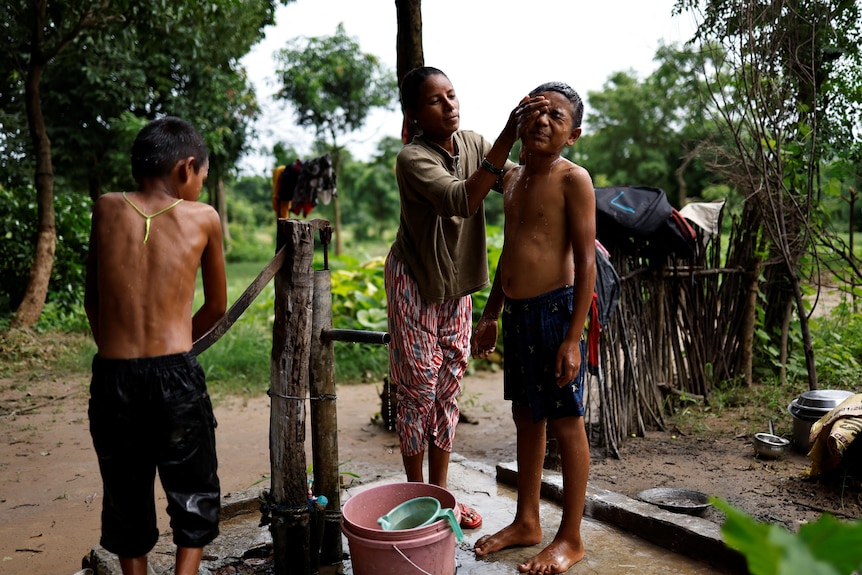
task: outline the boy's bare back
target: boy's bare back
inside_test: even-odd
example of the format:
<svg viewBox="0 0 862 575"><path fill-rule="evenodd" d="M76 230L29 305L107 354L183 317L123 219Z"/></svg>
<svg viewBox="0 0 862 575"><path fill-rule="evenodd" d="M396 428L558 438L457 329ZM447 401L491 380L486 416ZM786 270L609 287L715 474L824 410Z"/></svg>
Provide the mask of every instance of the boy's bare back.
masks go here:
<svg viewBox="0 0 862 575"><path fill-rule="evenodd" d="M193 334L192 310L198 267L202 267L205 288L218 290L218 273L224 286L220 222L211 206L193 201L184 201L152 219L145 245L145 220L118 192L100 197L94 206L90 252L94 255L95 288L98 295L97 322L93 327L100 356L108 358L150 357L190 351L193 341L209 328ZM145 213L152 214L172 204L176 199L161 193L129 193L126 197ZM223 314L215 307L212 321L201 322L211 325ZM207 282L207 273L215 278ZM209 293L208 299L220 295Z"/></svg>
<svg viewBox="0 0 862 575"><path fill-rule="evenodd" d="M100 357L116 359L144 358L189 352L195 339L206 333L224 313L226 306L226 289L220 218L211 206L197 202L210 167L203 138L190 124L177 118L168 117L152 122L141 131L132 147L132 173L138 184L138 192L105 194L94 204L87 269L85 307ZM197 274L200 267L205 301L193 316L192 310Z"/></svg>

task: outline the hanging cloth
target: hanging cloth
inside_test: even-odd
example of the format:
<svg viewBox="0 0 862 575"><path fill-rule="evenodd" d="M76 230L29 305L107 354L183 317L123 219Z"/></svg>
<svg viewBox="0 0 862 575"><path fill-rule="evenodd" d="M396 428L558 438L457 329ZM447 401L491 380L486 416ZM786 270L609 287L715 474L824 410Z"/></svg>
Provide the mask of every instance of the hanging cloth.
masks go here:
<svg viewBox="0 0 862 575"><path fill-rule="evenodd" d="M330 157L327 153L323 156L302 162L301 167L294 190L291 203L291 211L295 214L307 217L320 200L327 206L336 195L336 177Z"/></svg>
<svg viewBox="0 0 862 575"><path fill-rule="evenodd" d="M272 204L278 218L284 219L289 217L291 209L292 200L296 185L297 180L303 163L297 158L291 166L279 166L274 169L273 174L273 189Z"/></svg>

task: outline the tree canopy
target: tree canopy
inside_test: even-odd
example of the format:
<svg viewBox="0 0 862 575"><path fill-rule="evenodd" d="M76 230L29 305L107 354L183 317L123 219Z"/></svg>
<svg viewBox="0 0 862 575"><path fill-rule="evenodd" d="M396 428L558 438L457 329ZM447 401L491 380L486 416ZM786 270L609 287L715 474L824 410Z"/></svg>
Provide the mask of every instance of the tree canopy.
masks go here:
<svg viewBox="0 0 862 575"><path fill-rule="evenodd" d="M371 111L377 108L394 108L397 102L397 85L394 73L381 63L377 56L362 52L357 41L347 35L343 24L339 24L334 35L319 37L298 37L290 40L277 55L278 66L277 71L282 87L277 93L277 98L290 102L298 125L313 128L318 138L325 140L329 146L335 172L339 171L341 146L340 138L362 128ZM340 215L337 198L335 198L335 254L341 253Z"/></svg>
<svg viewBox="0 0 862 575"><path fill-rule="evenodd" d="M701 70L701 57L689 47L661 46L654 57L659 67L643 81L632 71L617 71L608 78L602 90L587 93L591 110L586 120L590 131L578 144L578 154L584 158L598 185L646 185L663 188L676 205L684 203L690 189L698 193L710 184L710 176L699 157L699 144L714 135L714 125L709 121L708 100Z"/></svg>
<svg viewBox="0 0 862 575"><path fill-rule="evenodd" d="M318 136L323 137L336 146L339 138L361 128L372 110L376 108L392 109L397 104L397 86L393 72L385 67L375 55L363 53L357 41L346 34L343 24L339 24L334 35L318 37L298 37L291 40L277 55L278 65L277 73L282 86L277 94L278 98L292 103L297 122L300 126L313 128Z"/></svg>
<svg viewBox="0 0 862 575"><path fill-rule="evenodd" d="M709 149L713 157L711 169L729 185L741 191L746 200L736 237L728 256L728 265L736 264L751 270L752 284L763 292L765 338L778 340L782 365L786 357L791 311L796 308L811 389L817 387L815 363L802 282L820 283L820 277L804 278L806 270L816 271L825 261L820 251L843 253L844 261L859 275L855 256L844 249L820 211L820 198L829 184L823 180L824 167L847 153L835 144L850 142L859 127L859 91L840 79L845 75L859 79L862 62L860 47L860 8L856 0L785 0L763 3L746 0L679 0L676 9L693 15L698 23L694 41L701 51L720 63L727 74L707 77L714 110L714 122L723 138ZM762 286L756 286L761 274L765 279ZM804 263L810 257L813 266Z"/></svg>
<svg viewBox="0 0 862 575"><path fill-rule="evenodd" d="M211 151L211 170L217 177L232 168L247 142L256 106L251 88L237 63L263 35L263 28L272 22L277 0L249 3L221 0L203 3L186 0L169 3L146 0L90 3L73 0L11 0L2 6L0 65L0 116L4 129L0 144L0 165L4 166L2 185L25 190L32 184L38 207L38 230L27 288L12 325L31 325L38 319L46 297L56 243L54 203L55 179L66 193L87 190L94 199L105 189L128 189L131 185L126 151L138 128L148 120L166 114L180 115L200 128Z"/></svg>
<svg viewBox="0 0 862 575"><path fill-rule="evenodd" d="M206 138L217 176L221 168L231 169L251 138L251 122L258 109L251 86L238 62L263 36L265 26L273 23L276 0L249 4L222 0L209 3L128 1L87 8L76 2L44 2L46 14L44 46L35 48L35 54L45 53L46 66L41 80L42 104L56 175L75 190L88 190L93 198L106 189L127 189L131 184L126 151L142 122L160 115L178 115L197 125ZM12 126L25 125L24 82L31 59L31 35L38 3L14 1L5 4L4 36L11 49L0 54L5 83L0 92L0 103ZM19 129L7 136L8 147L0 150L0 162L6 166L15 150L25 150L24 165L32 170L33 155L28 148L29 131Z"/></svg>

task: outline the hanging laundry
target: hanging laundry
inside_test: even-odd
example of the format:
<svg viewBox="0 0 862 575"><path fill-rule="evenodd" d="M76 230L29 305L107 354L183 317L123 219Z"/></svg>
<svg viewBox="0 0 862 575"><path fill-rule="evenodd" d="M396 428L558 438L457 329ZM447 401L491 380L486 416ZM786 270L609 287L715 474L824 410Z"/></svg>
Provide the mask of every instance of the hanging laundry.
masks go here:
<svg viewBox="0 0 862 575"><path fill-rule="evenodd" d="M272 184L272 198L271 200L273 209L279 218L282 217L281 212L281 207L278 193L281 179L281 177L286 167L282 165L273 169ZM289 212L289 205L288 210Z"/></svg>
<svg viewBox="0 0 862 575"><path fill-rule="evenodd" d="M297 159L290 167L284 166L279 166L274 169L273 174L273 187L272 206L278 218L288 218L290 214L291 204L299 174L302 168L302 164L301 160Z"/></svg>
<svg viewBox="0 0 862 575"><path fill-rule="evenodd" d="M336 175L330 157L327 153L323 156L302 162L301 167L296 183L291 201L291 211L295 214L302 214L305 218L317 205L319 200L326 206L337 195L336 184Z"/></svg>

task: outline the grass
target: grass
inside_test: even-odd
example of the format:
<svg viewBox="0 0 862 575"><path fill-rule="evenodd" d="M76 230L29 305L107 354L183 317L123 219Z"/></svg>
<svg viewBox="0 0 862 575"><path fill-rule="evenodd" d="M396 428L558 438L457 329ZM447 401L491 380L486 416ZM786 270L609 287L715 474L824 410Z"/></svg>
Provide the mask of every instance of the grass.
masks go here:
<svg viewBox="0 0 862 575"><path fill-rule="evenodd" d="M0 333L0 377L15 378L13 385L26 386L26 381L52 374L62 377L75 377L88 381L93 357L97 350L87 330L83 309L57 323L57 314L50 308L45 315L51 319L39 323L34 330L8 330ZM210 391L214 397L235 395L248 396L265 393L270 384L270 364L274 307L274 288L272 280L224 336L198 357L206 375ZM334 342L336 382L342 384L370 381L382 382L388 370L388 350L383 346ZM228 301L233 304L263 268L267 262L255 263L229 263L226 268ZM202 289L197 289L195 307L202 303ZM357 329L356 325L339 325L334 327ZM346 318L334 317L335 323Z"/></svg>
<svg viewBox="0 0 862 575"><path fill-rule="evenodd" d="M0 377L14 378L13 386L24 392L28 380L35 380L50 374L89 375L92 358L96 350L95 346L88 334L73 332L56 332L40 333L29 330L11 330L0 333Z"/></svg>

